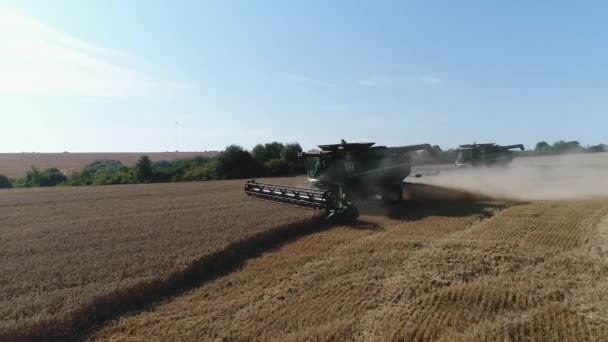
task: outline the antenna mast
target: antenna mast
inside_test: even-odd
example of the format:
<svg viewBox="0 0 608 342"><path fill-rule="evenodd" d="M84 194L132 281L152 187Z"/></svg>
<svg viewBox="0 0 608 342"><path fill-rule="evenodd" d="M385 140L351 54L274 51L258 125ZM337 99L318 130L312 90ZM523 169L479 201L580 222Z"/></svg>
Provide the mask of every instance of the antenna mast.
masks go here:
<svg viewBox="0 0 608 342"><path fill-rule="evenodd" d="M179 135L178 126L178 122L176 119L175 124L175 152L177 153L179 150Z"/></svg>

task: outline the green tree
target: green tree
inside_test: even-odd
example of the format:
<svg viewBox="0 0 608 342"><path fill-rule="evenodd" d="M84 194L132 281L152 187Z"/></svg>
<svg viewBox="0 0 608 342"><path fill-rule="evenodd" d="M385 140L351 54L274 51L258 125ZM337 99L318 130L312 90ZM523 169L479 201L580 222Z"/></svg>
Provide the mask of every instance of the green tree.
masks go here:
<svg viewBox="0 0 608 342"><path fill-rule="evenodd" d="M299 143L295 142L296 143L291 143L285 144L280 153L280 158L292 163L298 163L298 154L302 152L302 148Z"/></svg>
<svg viewBox="0 0 608 342"><path fill-rule="evenodd" d="M210 163L199 165L186 172L183 178L186 181L203 181L219 179L216 170L216 163L210 161Z"/></svg>
<svg viewBox="0 0 608 342"><path fill-rule="evenodd" d="M115 160L96 160L88 165L82 170L88 172L93 175L99 172L106 172L111 171L109 172L121 171L127 168L119 161Z"/></svg>
<svg viewBox="0 0 608 342"><path fill-rule="evenodd" d="M134 180L133 174L130 170L126 169L127 170L111 171L105 171L99 172L94 176L92 184L99 185L129 184L135 183L135 178Z"/></svg>
<svg viewBox="0 0 608 342"><path fill-rule="evenodd" d="M283 160L287 161L288 165L288 173L295 174L302 173L305 171L305 167L304 163L299 160L298 154L302 152L302 148L299 143L295 142L296 143L289 143L284 146L282 150L280 155Z"/></svg>
<svg viewBox="0 0 608 342"><path fill-rule="evenodd" d="M257 144L252 150L251 155L252 153L253 158L257 160L262 163L263 163L268 160L265 148L263 144Z"/></svg>
<svg viewBox="0 0 608 342"><path fill-rule="evenodd" d="M283 144L275 141L273 142L264 144L264 145L259 144L254 147L251 154L255 159L261 163L266 163L272 159L276 159L281 158L281 152L285 146Z"/></svg>
<svg viewBox="0 0 608 342"><path fill-rule="evenodd" d="M536 152L545 152L551 150L551 145L549 144L545 141L541 141L537 143L535 149Z"/></svg>
<svg viewBox="0 0 608 342"><path fill-rule="evenodd" d="M68 185L76 186L83 185L98 185L121 184L133 183L134 180L128 168L119 161L113 160L97 160L85 166L80 172L72 174L69 178L67 182Z"/></svg>
<svg viewBox="0 0 608 342"><path fill-rule="evenodd" d="M591 146L586 149L586 152L604 152L608 151L608 145L603 144L599 144L597 145Z"/></svg>
<svg viewBox="0 0 608 342"><path fill-rule="evenodd" d="M567 142L568 150L571 151L576 152L580 152L584 149L583 148L578 141L569 141Z"/></svg>
<svg viewBox="0 0 608 342"><path fill-rule="evenodd" d="M290 168L289 163L284 159L276 158L269 161L265 164L269 176L283 176L289 174L290 170Z"/></svg>
<svg viewBox="0 0 608 342"><path fill-rule="evenodd" d="M264 144L265 148L267 161L274 159L281 158L281 151L283 150L284 146L283 144L275 141L273 142Z"/></svg>
<svg viewBox="0 0 608 342"><path fill-rule="evenodd" d="M67 177L60 172L57 168L51 168L40 171L37 167L32 167L32 170L27 172L25 181L24 186L29 187L46 187L55 186L62 183L66 181Z"/></svg>
<svg viewBox="0 0 608 342"><path fill-rule="evenodd" d="M0 189L5 188L12 188L12 185L10 181L6 175L0 174Z"/></svg>
<svg viewBox="0 0 608 342"><path fill-rule="evenodd" d="M553 146L552 150L557 153L566 153L581 152L584 150L583 149L578 141L569 141L559 140L553 144Z"/></svg>
<svg viewBox="0 0 608 342"><path fill-rule="evenodd" d="M261 175L263 172L263 167L257 160L253 158L251 154L240 146L236 145L231 145L218 155L216 161L217 165L216 170L218 179L230 179L252 177Z"/></svg>
<svg viewBox="0 0 608 342"><path fill-rule="evenodd" d="M150 159L147 155L142 155L135 165L135 178L137 182L144 183L151 182L153 179L154 173Z"/></svg>
<svg viewBox="0 0 608 342"><path fill-rule="evenodd" d="M81 186L90 185L94 184L93 174L85 168L82 171L73 173L69 178L67 182L68 185L75 186Z"/></svg>

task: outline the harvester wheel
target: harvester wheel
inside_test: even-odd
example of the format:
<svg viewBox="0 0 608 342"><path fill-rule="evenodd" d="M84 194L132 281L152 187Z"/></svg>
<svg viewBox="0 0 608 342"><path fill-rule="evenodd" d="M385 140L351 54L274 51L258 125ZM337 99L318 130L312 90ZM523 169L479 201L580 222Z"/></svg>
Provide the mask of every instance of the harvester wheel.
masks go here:
<svg viewBox="0 0 608 342"><path fill-rule="evenodd" d="M385 204L391 204L399 202L403 200L403 190L401 184L394 184L396 185L388 186L386 187L383 194L382 195L382 199Z"/></svg>
<svg viewBox="0 0 608 342"><path fill-rule="evenodd" d="M359 212L356 206L352 205L349 205L343 212L341 215L344 221L352 221L358 218L359 214Z"/></svg>
<svg viewBox="0 0 608 342"><path fill-rule="evenodd" d="M359 216L359 212L356 206L352 205L348 205L348 206L344 208L340 211L336 211L332 212L325 218L325 222L335 223L338 222L347 222L356 220Z"/></svg>

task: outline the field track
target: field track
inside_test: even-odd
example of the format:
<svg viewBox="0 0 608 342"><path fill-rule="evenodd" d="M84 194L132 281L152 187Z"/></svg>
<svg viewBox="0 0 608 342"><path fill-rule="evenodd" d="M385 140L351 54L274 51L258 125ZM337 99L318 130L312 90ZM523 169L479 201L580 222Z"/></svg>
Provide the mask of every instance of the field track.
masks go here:
<svg viewBox="0 0 608 342"><path fill-rule="evenodd" d="M277 341L354 340L457 341L485 340L516 341L541 340L564 341L604 341L608 336L608 200L544 201L522 203L472 202L445 202L432 205L411 203L409 208L394 208L386 213L372 207L356 224L338 226L312 234L251 260L240 270L164 302L151 310L117 320L96 333L93 339L118 341L179 340L244 340Z"/></svg>

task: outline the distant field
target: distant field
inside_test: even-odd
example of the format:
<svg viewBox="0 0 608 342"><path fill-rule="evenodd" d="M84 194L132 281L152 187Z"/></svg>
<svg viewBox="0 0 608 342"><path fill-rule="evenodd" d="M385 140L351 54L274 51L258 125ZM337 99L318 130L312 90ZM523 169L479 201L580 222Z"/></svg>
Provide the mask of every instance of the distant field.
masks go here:
<svg viewBox="0 0 608 342"><path fill-rule="evenodd" d="M22 177L34 166L40 168L47 168L54 167L60 169L66 174L70 174L81 169L85 166L96 160L103 159L108 159L117 160L128 166L134 164L143 155L149 156L151 160L155 161L160 160L172 160L202 156L214 156L218 152L157 152L145 153L134 152L132 153L0 153L0 173L10 177Z"/></svg>

